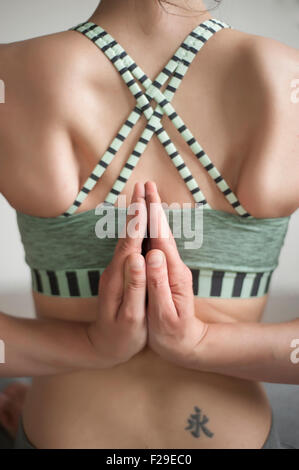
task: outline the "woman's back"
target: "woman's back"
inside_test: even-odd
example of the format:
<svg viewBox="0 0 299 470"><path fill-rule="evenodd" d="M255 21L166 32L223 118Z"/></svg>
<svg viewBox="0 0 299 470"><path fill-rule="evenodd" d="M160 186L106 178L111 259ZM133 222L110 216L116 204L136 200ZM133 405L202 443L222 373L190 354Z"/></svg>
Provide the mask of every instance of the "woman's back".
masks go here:
<svg viewBox="0 0 299 470"><path fill-rule="evenodd" d="M63 213L72 203L82 185L135 105L135 100L118 73L102 52L77 32L68 31L29 40L0 46L0 64L2 77L6 85L6 103L0 113L0 189L17 211L40 217L55 217ZM269 429L270 413L265 396L258 385L251 382L188 370L171 365L147 348L127 363L110 370L71 374L59 377L35 379L24 412L25 429L37 447L238 447L245 446L261 447ZM192 64L172 102L174 107L199 141L247 210L255 217L282 217L290 215L295 209L296 191L295 176L299 165L295 161L296 124L294 106L287 98L291 92L290 83L295 73L297 52L274 41L242 33L233 29L220 31L204 46ZM170 22L151 32L138 27L137 17L132 17L127 30L121 17L104 12L92 20L111 33L152 80L157 76L181 42L197 23L191 20L174 33ZM124 189L129 201L135 181L156 180L163 202L194 202L158 139L154 135ZM249 299L196 299L198 316L209 321L259 321L266 302L265 297ZM97 306L95 298L69 299L49 297L34 292L37 315L84 321L95 318ZM199 164L167 118L162 116L163 125L199 184L212 208L234 213L232 208ZM100 181L77 210L84 213L104 200L147 122L142 117ZM184 431L184 425L194 406L199 406L208 417L213 439L207 437L197 440ZM242 430L244 421L248 432L248 442L244 441ZM284 99L279 98L283 87L285 91ZM206 13L199 21L211 17ZM277 72L273 78L272 64Z"/></svg>

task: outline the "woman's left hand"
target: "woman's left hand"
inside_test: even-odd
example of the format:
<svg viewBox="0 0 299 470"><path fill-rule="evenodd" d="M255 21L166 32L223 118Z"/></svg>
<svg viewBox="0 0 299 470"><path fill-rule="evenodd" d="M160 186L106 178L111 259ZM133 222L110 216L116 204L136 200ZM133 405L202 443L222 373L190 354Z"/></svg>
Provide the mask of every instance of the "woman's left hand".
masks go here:
<svg viewBox="0 0 299 470"><path fill-rule="evenodd" d="M175 240L171 231L157 191L156 184L149 182L145 185L148 216L150 223L150 249L146 256L146 266L148 301L147 311L148 331L148 344L155 352L165 359L185 367L189 366L189 358L193 351L206 333L207 327L195 314L195 302L192 284L192 273L182 260L178 252Z"/></svg>

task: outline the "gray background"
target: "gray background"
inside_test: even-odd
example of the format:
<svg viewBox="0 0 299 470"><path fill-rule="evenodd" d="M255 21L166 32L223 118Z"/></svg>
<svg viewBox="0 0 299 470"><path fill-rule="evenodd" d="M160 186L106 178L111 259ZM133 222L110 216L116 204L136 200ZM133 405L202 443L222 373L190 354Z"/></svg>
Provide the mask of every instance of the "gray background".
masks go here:
<svg viewBox="0 0 299 470"><path fill-rule="evenodd" d="M92 13L98 4L97 0L27 0L23 2L16 0L0 0L0 42L5 43L64 30L87 19ZM299 0L223 0L222 5L212 12L214 17L224 20L239 30L270 37L296 48L299 48ZM0 212L1 216L0 235L0 310L12 314L25 316L32 315L33 309L30 292L30 285L29 272L23 260L24 255L16 225L15 213L0 194ZM281 254L280 265L274 275L271 290L271 295L265 315L265 321L284 321L298 316L298 270L299 250L298 246L299 224L299 210L292 216L289 230L284 247ZM208 6L214 5L214 1L209 1ZM299 79L299 63L298 74Z"/></svg>

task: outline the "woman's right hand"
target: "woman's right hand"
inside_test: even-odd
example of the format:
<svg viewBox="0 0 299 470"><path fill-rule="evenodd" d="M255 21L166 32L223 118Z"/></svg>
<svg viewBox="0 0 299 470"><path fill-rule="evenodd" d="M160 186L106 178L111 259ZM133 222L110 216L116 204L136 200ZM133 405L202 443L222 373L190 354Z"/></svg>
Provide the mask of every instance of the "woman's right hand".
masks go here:
<svg viewBox="0 0 299 470"><path fill-rule="evenodd" d="M119 239L111 262L101 275L99 285L99 305L98 316L95 322L88 326L88 335L103 367L107 368L127 361L144 348L147 342L146 301L146 281L145 260L141 253L143 240L147 224L147 214L143 184L136 183L132 198L131 205L134 215L127 215L126 224L126 236ZM138 212L138 224L135 223L137 218L136 208Z"/></svg>

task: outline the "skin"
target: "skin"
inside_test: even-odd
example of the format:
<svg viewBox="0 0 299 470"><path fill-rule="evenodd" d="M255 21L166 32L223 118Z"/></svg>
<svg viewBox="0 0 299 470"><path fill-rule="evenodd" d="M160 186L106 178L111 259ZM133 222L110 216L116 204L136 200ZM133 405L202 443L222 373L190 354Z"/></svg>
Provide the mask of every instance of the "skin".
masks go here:
<svg viewBox="0 0 299 470"><path fill-rule="evenodd" d="M263 388L253 380L272 380L267 373L269 362L258 370L253 367L264 357L265 347L256 329L268 297L256 299L198 299L190 296L190 277L182 264L181 269L186 283L186 328L177 328L183 341L167 342L164 323L178 312L181 294L172 292L165 279L165 265L170 255L179 262L178 253L168 254L175 247L155 239L152 249L164 252L164 271L149 267L150 254L146 258L146 282L149 295L148 310L143 310L147 319L147 343L145 345L141 311L133 329L128 309L107 305L116 292L130 292L130 286L141 304L144 299L144 272L142 267L136 293L136 281L126 282L138 272L128 269L122 251L116 253L114 267L102 279L102 296L92 299L55 299L33 293L38 321L31 322L0 316L0 331L10 345L10 374L27 372L36 377L27 396L23 415L26 432L36 447L90 447L122 448L261 448L269 431L271 413ZM136 103L109 62L91 43L73 30L0 46L0 72L7 86L7 102L0 115L0 190L15 209L41 217L59 216L73 201L80 187L109 142ZM283 217L298 209L298 108L289 99L290 83L297 75L298 52L274 41L233 30L218 32L201 51L172 103L185 120L244 205L255 217ZM92 17L117 39L143 69L153 79L189 31L210 15L171 18L158 12L149 1L137 10L135 2L104 1ZM131 202L135 182L156 181L161 200L170 203L194 202L156 138L151 142L123 192ZM128 150L146 123L143 117L134 129L131 141L126 143L99 183L77 212L92 209L104 199L128 155ZM163 117L162 121L213 208L233 212ZM208 418L213 437L196 438L184 428L197 405ZM244 358L251 348L257 355L252 357L244 379L244 363L239 361L239 332L245 328ZM117 358L112 357L109 340L103 353L103 327L117 346ZM277 327L267 336L267 343L282 344ZM169 299L159 321L157 298ZM126 259L135 254L139 259L141 244L126 252ZM111 320L121 314L119 319L128 320L126 330ZM231 349L218 338L231 338L238 348ZM149 39L152 44L152 54L143 54ZM281 371L285 367L285 349L280 354ZM146 201L151 197L151 183L146 183ZM193 325L202 341L195 344ZM284 324L286 338L294 325ZM121 282L121 266L124 268L123 283ZM221 370L215 370L222 358Z"/></svg>
<svg viewBox="0 0 299 470"><path fill-rule="evenodd" d="M126 237L119 238L112 261L106 269L100 279L97 312L95 320L89 323L83 322L72 323L65 321L54 321L19 319L0 314L0 324L1 338L5 344L5 363L1 365L1 376L32 376L59 374L85 369L103 369L113 367L129 360L146 346L147 338L147 331L145 313L146 280L145 263L141 251L143 236L132 238L127 230ZM137 183L132 198L140 213L140 228L144 236L147 221L147 216L144 195L144 187ZM128 214L127 223L128 225L134 216Z"/></svg>
<svg viewBox="0 0 299 470"><path fill-rule="evenodd" d="M3 392L0 393L0 420L1 424L7 431L12 437L16 435L19 423L19 417L23 408L26 395L29 386L23 383L14 382L8 385Z"/></svg>
<svg viewBox="0 0 299 470"><path fill-rule="evenodd" d="M181 259L161 205L161 201L155 183L146 183L146 199L149 212L152 204L158 204L158 208L151 219L151 223L160 228L159 237L151 239L151 249L146 256L146 274L149 299L147 313L150 347L162 357L184 367L217 372L248 379L299 384L299 375L296 366L290 360L290 346L292 339L299 336L299 318L291 322L279 324L221 323L204 323L196 312L192 287L192 276L191 272ZM168 234L168 238L160 236L164 225Z"/></svg>

